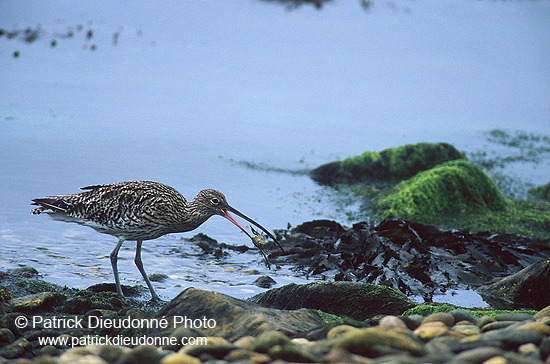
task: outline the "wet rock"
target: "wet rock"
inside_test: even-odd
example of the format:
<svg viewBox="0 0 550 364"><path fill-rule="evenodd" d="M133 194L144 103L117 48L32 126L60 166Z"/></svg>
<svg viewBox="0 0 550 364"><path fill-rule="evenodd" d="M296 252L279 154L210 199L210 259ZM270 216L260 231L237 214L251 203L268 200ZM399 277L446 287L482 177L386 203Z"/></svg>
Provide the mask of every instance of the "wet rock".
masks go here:
<svg viewBox="0 0 550 364"><path fill-rule="evenodd" d="M198 358L205 357L212 357L216 359L222 359L232 351L238 348L234 345L229 343L216 344L212 344L208 343L207 345L198 345L188 349L189 350L184 350L184 353Z"/></svg>
<svg viewBox="0 0 550 364"><path fill-rule="evenodd" d="M199 329L190 328L186 327L178 327L169 337L175 337L177 344L169 346L165 346L162 348L169 350L176 351L180 349L184 341L186 342L190 341L187 339L191 338L204 337L206 334Z"/></svg>
<svg viewBox="0 0 550 364"><path fill-rule="evenodd" d="M300 332L304 332L324 324L324 320L315 311L306 309L292 310L280 310L263 307L258 304L244 301L216 292L188 288L171 301L154 316L158 318L166 317L170 322L170 329L162 330L150 330L150 334L154 334L162 336L170 336L176 329L185 324L185 322L176 323L174 330L174 316L186 318L196 323L201 327L195 327L212 336L221 336L231 341L247 335L252 335L256 336L266 331L277 330L289 336L293 336Z"/></svg>
<svg viewBox="0 0 550 364"><path fill-rule="evenodd" d="M547 306L536 313L533 318L538 320L546 317L550 318L550 306Z"/></svg>
<svg viewBox="0 0 550 364"><path fill-rule="evenodd" d="M87 291L96 292L111 292L116 293L116 287L115 283L98 283L100 284L95 284L86 288ZM121 285L123 293L127 297L133 297L137 296L141 293L141 289L137 286L133 286Z"/></svg>
<svg viewBox="0 0 550 364"><path fill-rule="evenodd" d="M455 321L454 316L449 313L441 312L437 312L429 315L424 318L423 323L432 322L436 321L443 322L446 326L451 327L454 325Z"/></svg>
<svg viewBox="0 0 550 364"><path fill-rule="evenodd" d="M153 273L148 276L151 281L159 282L163 282L170 277L168 275L160 273Z"/></svg>
<svg viewBox="0 0 550 364"><path fill-rule="evenodd" d="M317 309L340 316L347 316L361 321L379 314L400 314L415 305L407 297L400 292L385 286L352 282L324 282L301 285L291 284L264 292L249 299L253 302L257 302L264 306L288 310L289 309L306 308Z"/></svg>
<svg viewBox="0 0 550 364"><path fill-rule="evenodd" d="M317 182L325 184L348 183L377 180L398 180L411 177L421 171L429 169L444 162L459 159L465 159L465 155L447 143L417 143L386 149L379 152L365 152L364 154L348 158L337 162L333 162L317 167L310 172L310 177Z"/></svg>
<svg viewBox="0 0 550 364"><path fill-rule="evenodd" d="M290 339L285 335L279 332L275 331L268 331L259 335L254 342L252 346L252 350L262 353L268 353L269 349L275 346L280 346L285 344L290 343Z"/></svg>
<svg viewBox="0 0 550 364"><path fill-rule="evenodd" d="M8 359L12 359L22 357L30 353L32 348L30 343L24 338L20 338L12 343L5 346L0 349L0 358L3 357Z"/></svg>
<svg viewBox="0 0 550 364"><path fill-rule="evenodd" d="M550 282L550 259L546 260L540 261L516 273L491 284L480 287L479 291L486 302L496 309L506 309L531 308L539 310L550 305L550 291L548 288L548 282Z"/></svg>
<svg viewBox="0 0 550 364"><path fill-rule="evenodd" d="M15 336L12 331L7 328L0 328L0 346L1 346L7 343L11 343L11 342L15 341Z"/></svg>
<svg viewBox="0 0 550 364"><path fill-rule="evenodd" d="M460 353L453 358L453 362L459 363L463 362L472 363L481 363L485 361L494 357L502 355L503 351L499 348L491 347L490 345L486 347L482 347L464 351Z"/></svg>
<svg viewBox="0 0 550 364"><path fill-rule="evenodd" d="M415 355L421 355L425 352L423 346L408 335L392 331L386 331L376 327L372 327L349 332L335 339L333 346L345 349L352 353L365 356L378 356L382 353L393 353L397 351L406 351Z"/></svg>
<svg viewBox="0 0 550 364"><path fill-rule="evenodd" d="M277 283L275 280L268 276L263 276L259 277L253 282L254 284L255 285L262 288L269 288Z"/></svg>
<svg viewBox="0 0 550 364"><path fill-rule="evenodd" d="M55 292L42 292L39 293L11 299L8 303L13 306L13 309L18 312L32 313L41 312L47 312L53 310L54 307L61 304L65 299L65 295Z"/></svg>
<svg viewBox="0 0 550 364"><path fill-rule="evenodd" d="M449 329L445 323L438 321L431 321L423 323L413 331L420 339L427 341L432 339L435 337L443 335L447 333Z"/></svg>
<svg viewBox="0 0 550 364"><path fill-rule="evenodd" d="M321 359L303 349L299 346L292 343L288 343L286 344L273 346L268 350L268 354L272 359L277 360L282 360L287 362L308 363L317 363L321 361Z"/></svg>
<svg viewBox="0 0 550 364"><path fill-rule="evenodd" d="M200 364L201 362L199 359L187 354L177 352L179 353L172 353L165 356L161 359L160 364Z"/></svg>
<svg viewBox="0 0 550 364"><path fill-rule="evenodd" d="M129 351L128 351L121 356L117 363L122 364L147 363L157 363L160 361L161 357L159 350L155 346L149 345L141 345Z"/></svg>

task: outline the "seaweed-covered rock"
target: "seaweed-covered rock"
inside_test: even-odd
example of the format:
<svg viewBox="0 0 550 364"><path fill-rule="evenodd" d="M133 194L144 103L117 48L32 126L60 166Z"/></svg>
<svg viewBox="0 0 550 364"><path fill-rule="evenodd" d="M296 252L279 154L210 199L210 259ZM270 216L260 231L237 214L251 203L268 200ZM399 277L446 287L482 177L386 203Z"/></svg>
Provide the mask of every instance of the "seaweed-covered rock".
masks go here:
<svg viewBox="0 0 550 364"><path fill-rule="evenodd" d="M550 182L544 185L535 187L528 191L532 194L532 195L543 200L550 202Z"/></svg>
<svg viewBox="0 0 550 364"><path fill-rule="evenodd" d="M458 159L466 159L465 154L448 143L417 143L387 149L377 152L368 151L360 155L322 165L309 172L312 179L322 184L349 183L376 180L399 180L411 177L420 172L431 168L445 162Z"/></svg>
<svg viewBox="0 0 550 364"><path fill-rule="evenodd" d="M404 294L390 287L372 284L353 282L324 282L301 285L290 284L258 294L249 300L259 303L263 306L282 309L312 308L340 316L347 316L360 321L381 314L401 314L414 305Z"/></svg>
<svg viewBox="0 0 550 364"><path fill-rule="evenodd" d="M398 184L391 194L379 201L379 205L383 208L385 217L397 217L422 221L433 219L442 214L454 215L464 213L485 211L489 209L494 210L502 210L506 208L507 203L494 182L481 168L465 160L457 160L448 162L427 171L422 172L413 177Z"/></svg>
<svg viewBox="0 0 550 364"><path fill-rule="evenodd" d="M514 274L504 278L494 283L480 287L479 291L484 300L489 303L492 307L499 309L506 309L527 308L542 309L550 304L550 291L548 287L550 280L550 259L538 262Z"/></svg>

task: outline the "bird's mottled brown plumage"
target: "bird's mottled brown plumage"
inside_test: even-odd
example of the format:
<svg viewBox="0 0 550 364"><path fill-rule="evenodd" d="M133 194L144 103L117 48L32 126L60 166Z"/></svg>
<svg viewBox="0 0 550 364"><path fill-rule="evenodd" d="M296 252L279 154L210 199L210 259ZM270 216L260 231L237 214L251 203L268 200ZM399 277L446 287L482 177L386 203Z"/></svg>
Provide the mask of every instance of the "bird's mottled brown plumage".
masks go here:
<svg viewBox="0 0 550 364"><path fill-rule="evenodd" d="M167 185L151 181L127 181L110 184L96 185L83 187L84 192L73 194L34 199L33 204L41 206L32 210L31 214L39 214L43 212L50 212L53 218L89 226L102 233L115 236L120 240L111 254L111 261L119 295L122 295L116 262L118 251L125 240L137 240L137 246L135 262L149 288L154 299L158 298L141 264L141 241L154 239L166 234L183 232L194 230L213 215L222 215L243 230L256 245L254 238L228 213L230 211L259 227L278 244L273 235L260 225L230 206L221 192L211 189L202 190L193 200L188 202L178 191Z"/></svg>

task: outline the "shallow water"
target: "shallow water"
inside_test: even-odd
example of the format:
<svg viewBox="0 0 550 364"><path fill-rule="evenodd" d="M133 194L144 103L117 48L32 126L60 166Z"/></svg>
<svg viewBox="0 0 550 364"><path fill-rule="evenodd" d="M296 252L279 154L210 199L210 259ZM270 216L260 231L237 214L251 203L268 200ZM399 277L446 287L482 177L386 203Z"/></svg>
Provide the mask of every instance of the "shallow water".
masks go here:
<svg viewBox="0 0 550 364"><path fill-rule="evenodd" d="M367 13L354 1L333 2L319 11L307 6L293 11L260 1L164 1L155 3L118 1L104 8L89 2L25 1L2 1L0 29L40 28L41 35L34 43L0 37L0 246L0 263L3 267L34 266L51 282L79 287L112 280L108 256L116 239L74 224L67 224L28 214L31 198L77 192L80 186L134 179L152 179L172 185L190 199L203 187L223 190L231 204L271 230L317 218L332 218L347 224L345 209L335 203L330 189L316 185L305 175L246 168L235 160L289 170L302 170L346 156L418 141L448 142L468 152L492 147L482 133L495 127L550 135L550 72L547 66L550 53L546 37L550 6L546 1L520 2L469 1L407 2L397 9L382 1ZM214 289L240 298L263 291L251 283L260 275L269 274L280 284L306 282L288 267L269 272L254 251L218 260L199 257L197 250L174 235L144 243L143 262L148 273L165 273L171 277L164 283L155 283L160 294L172 298L186 286ZM245 236L222 218L213 218L196 230L228 244L251 244ZM121 250L119 268L123 284L142 284L133 262L133 242L127 242ZM511 168L506 172L535 184L546 183L550 178L548 162L535 167ZM73 38L63 38L71 30Z"/></svg>

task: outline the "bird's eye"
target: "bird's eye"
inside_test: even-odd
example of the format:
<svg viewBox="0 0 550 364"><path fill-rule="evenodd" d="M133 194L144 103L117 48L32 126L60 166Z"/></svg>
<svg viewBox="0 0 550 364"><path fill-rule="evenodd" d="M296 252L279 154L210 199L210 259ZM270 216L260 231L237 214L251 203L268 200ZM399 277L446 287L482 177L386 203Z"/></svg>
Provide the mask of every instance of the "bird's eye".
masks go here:
<svg viewBox="0 0 550 364"><path fill-rule="evenodd" d="M220 202L218 198L213 198L212 197L211 202L213 205L218 205Z"/></svg>

